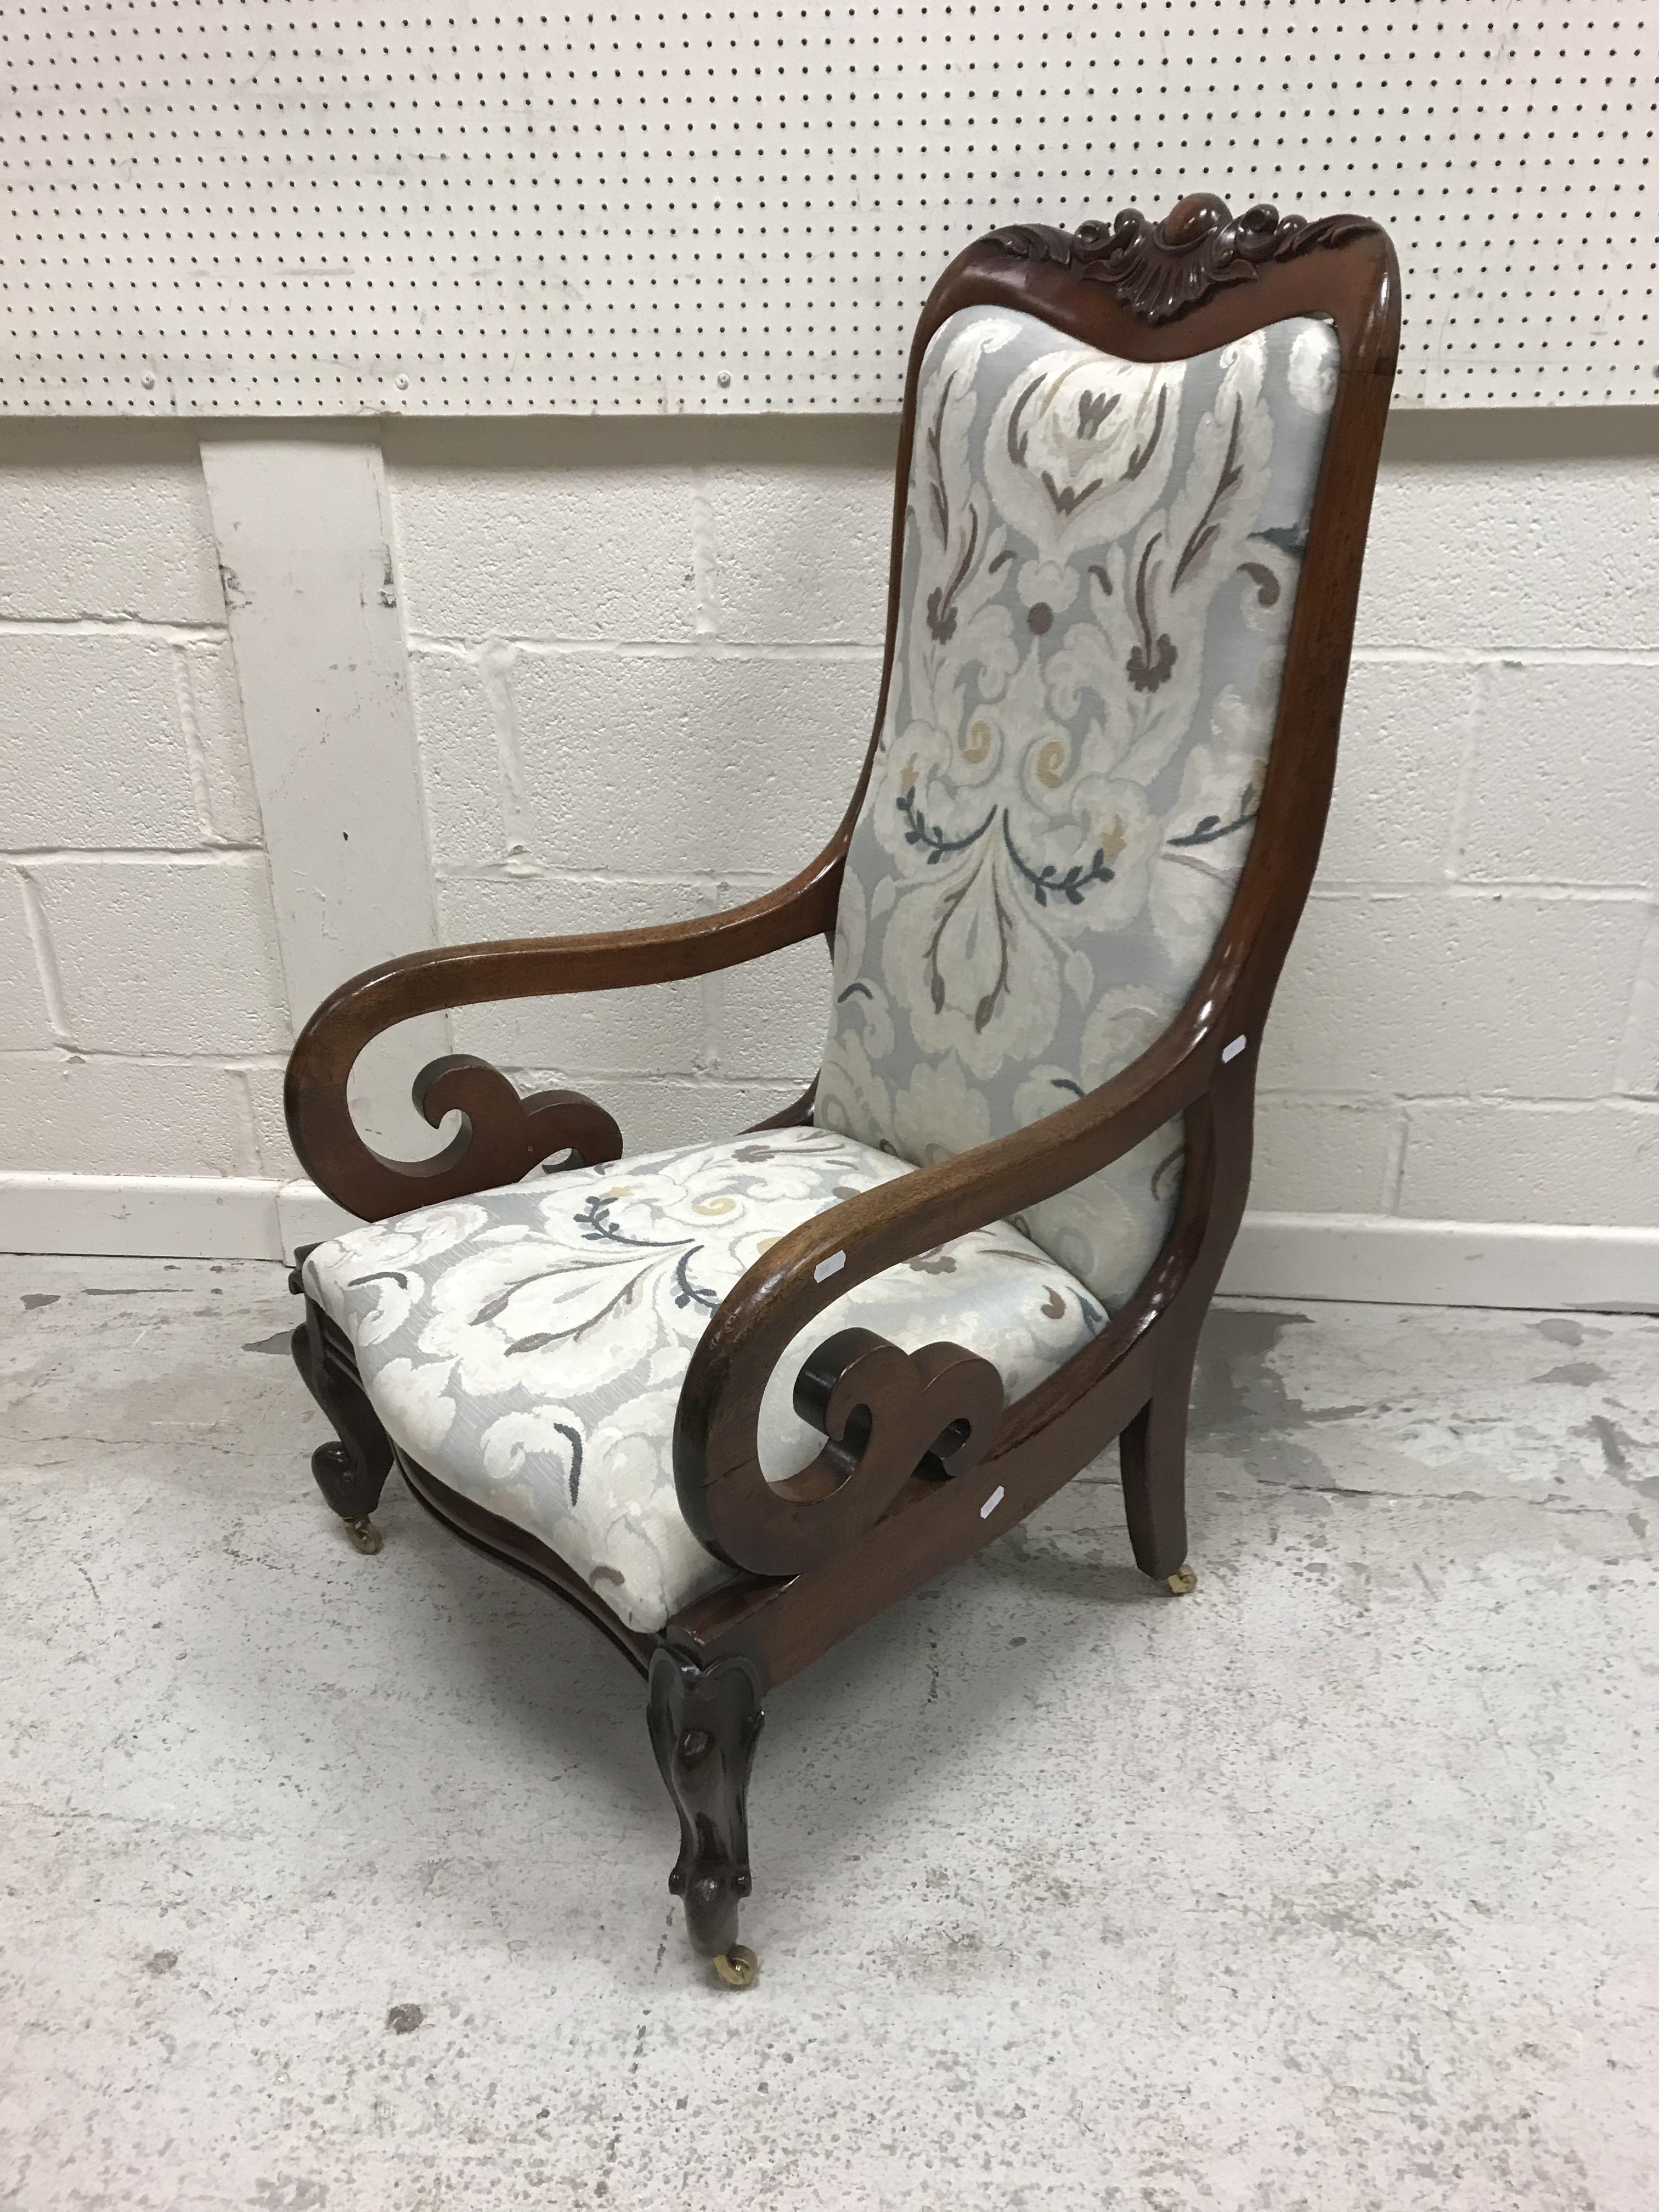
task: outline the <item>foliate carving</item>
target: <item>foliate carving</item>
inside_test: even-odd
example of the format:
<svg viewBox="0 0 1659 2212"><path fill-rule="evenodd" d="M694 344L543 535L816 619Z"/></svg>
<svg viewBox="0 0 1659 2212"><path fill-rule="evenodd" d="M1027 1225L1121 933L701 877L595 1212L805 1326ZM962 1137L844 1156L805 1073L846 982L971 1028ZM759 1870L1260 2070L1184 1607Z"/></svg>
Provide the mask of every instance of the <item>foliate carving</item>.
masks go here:
<svg viewBox="0 0 1659 2212"><path fill-rule="evenodd" d="M1262 204L1234 216L1221 200L1200 193L1181 202L1160 224L1133 208L1121 211L1110 224L1086 222L1074 234L1041 225L1014 226L992 233L985 242L1012 255L1068 269L1083 281L1104 286L1137 319L1154 325L1175 320L1224 287L1255 280L1262 266L1340 245L1377 228L1370 219L1345 213L1310 221Z"/></svg>

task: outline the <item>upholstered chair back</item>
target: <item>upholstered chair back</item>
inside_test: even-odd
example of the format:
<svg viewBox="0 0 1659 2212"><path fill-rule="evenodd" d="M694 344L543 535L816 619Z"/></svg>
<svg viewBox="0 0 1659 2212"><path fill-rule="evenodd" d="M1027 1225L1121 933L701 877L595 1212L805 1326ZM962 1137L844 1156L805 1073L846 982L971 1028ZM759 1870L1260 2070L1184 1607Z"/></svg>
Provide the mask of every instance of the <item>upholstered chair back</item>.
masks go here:
<svg viewBox="0 0 1659 2212"><path fill-rule="evenodd" d="M1098 352L1024 313L978 306L955 313L936 331L921 368L892 671L872 772L848 853L836 933L832 1017L814 1112L817 1121L922 1165L1037 1121L1110 1079L1158 1039L1197 981L1224 920L1252 836L1277 708L1284 649L1335 385L1338 343L1324 320L1297 317L1184 362L1137 363ZM1018 1224L1115 1309L1136 1288L1166 1235L1179 1194L1184 1143L1176 1121L1092 1179L1036 1207Z"/></svg>

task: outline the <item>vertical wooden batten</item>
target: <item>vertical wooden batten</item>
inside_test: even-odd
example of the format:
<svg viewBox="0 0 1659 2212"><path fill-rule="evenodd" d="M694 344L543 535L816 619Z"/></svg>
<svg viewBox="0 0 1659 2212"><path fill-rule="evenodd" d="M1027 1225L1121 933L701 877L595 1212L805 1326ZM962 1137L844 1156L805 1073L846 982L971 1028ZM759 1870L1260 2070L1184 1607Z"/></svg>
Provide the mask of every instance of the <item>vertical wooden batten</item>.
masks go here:
<svg viewBox="0 0 1659 2212"><path fill-rule="evenodd" d="M204 437L202 460L224 587L249 751L260 805L289 1009L296 1031L329 993L365 964L438 942L392 514L380 447L361 435L265 436L241 433ZM374 1042L359 1065L352 1085L352 1109L369 1140L421 1154L436 1149L437 1136L416 1114L407 1094L414 1070L451 1048L447 1017L436 1013Z"/></svg>

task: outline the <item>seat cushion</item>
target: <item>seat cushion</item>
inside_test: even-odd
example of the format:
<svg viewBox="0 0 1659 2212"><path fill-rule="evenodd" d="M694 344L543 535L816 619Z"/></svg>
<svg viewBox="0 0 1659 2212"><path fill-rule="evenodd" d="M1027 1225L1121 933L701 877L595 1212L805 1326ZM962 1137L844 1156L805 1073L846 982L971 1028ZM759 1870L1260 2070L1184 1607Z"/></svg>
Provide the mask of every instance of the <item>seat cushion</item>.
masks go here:
<svg viewBox="0 0 1659 2212"><path fill-rule="evenodd" d="M834 1132L798 1127L546 1176L370 1224L316 1248L304 1264L305 1287L352 1340L365 1389L387 1431L409 1456L452 1487L548 1544L634 1629L651 1632L692 1601L735 1577L693 1537L678 1509L671 1453L676 1405L692 1352L718 1304L771 1242L839 1201L912 1171L909 1164ZM994 1362L1012 1401L1086 1344L1104 1323L1101 1305L1063 1267L1014 1228L1000 1223L926 1253L847 1292L795 1338L764 1393L759 1425L761 1465L775 1480L808 1465L823 1440L793 1412L793 1387L807 1353L838 1328L864 1325L907 1349L951 1340Z"/></svg>

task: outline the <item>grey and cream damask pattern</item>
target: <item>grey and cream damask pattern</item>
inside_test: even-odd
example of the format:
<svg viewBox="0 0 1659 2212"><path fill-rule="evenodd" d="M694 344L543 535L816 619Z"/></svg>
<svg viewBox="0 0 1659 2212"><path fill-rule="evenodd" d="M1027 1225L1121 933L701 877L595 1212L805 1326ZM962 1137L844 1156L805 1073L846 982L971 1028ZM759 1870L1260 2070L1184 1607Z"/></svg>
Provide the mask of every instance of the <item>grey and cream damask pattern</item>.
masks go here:
<svg viewBox="0 0 1659 2212"><path fill-rule="evenodd" d="M690 1356L720 1302L776 1237L846 1199L910 1171L905 1163L828 1130L791 1128L550 1176L357 1229L313 1250L303 1267L306 1289L352 1340L362 1382L386 1431L409 1456L455 1489L546 1542L632 1627L647 1632L732 1574L695 1540L678 1510L671 1454L676 1407ZM823 1441L793 1410L793 1383L810 1351L840 1328L863 1325L909 1351L935 1340L954 1341L997 1364L1012 1401L1088 1343L1105 1318L1095 1298L1048 1255L1007 1224L994 1224L888 1271L838 1299L791 1344L764 1395L758 1424L761 1465L775 1480L809 1464Z"/></svg>
<svg viewBox="0 0 1659 2212"><path fill-rule="evenodd" d="M1018 313L980 307L951 316L929 345L920 382L895 663L873 778L852 842L838 921L832 1019L815 1110L817 1121L920 1165L1037 1121L1121 1071L1161 1034L1195 981L1219 932L1250 842L1274 718L1283 653L1334 386L1337 340L1322 320L1285 320L1215 353L1162 365L1133 364L1095 351ZM1110 1169L1032 1211L1020 1224L1115 1310L1139 1282L1165 1236L1179 1193L1182 1133L1173 1121Z"/></svg>

